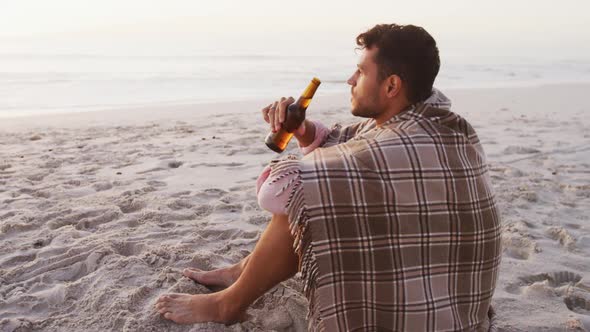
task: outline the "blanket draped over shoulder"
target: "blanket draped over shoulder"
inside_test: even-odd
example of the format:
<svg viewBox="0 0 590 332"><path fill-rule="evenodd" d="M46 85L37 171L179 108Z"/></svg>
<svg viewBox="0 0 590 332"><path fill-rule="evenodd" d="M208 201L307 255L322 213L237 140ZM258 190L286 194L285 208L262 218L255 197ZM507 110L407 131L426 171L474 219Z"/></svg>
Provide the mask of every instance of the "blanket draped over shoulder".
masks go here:
<svg viewBox="0 0 590 332"><path fill-rule="evenodd" d="M323 331L486 331L495 329L493 310L490 305L498 274L501 255L500 232L500 218L491 188L484 153L476 133L466 120L449 110L450 102L443 94L435 90L426 102L415 104L378 127L373 118L344 128L335 126L323 145L300 160L292 157L270 162L273 174L297 174L287 208L291 230L295 238L295 250L300 258L300 270L304 283L304 290L309 301L309 329Z"/></svg>

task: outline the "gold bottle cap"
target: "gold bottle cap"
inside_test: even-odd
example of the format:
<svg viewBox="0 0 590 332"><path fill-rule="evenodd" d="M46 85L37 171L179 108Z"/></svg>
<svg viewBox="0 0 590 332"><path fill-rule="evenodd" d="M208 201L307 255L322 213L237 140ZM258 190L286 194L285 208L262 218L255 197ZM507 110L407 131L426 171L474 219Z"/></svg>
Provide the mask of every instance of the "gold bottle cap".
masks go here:
<svg viewBox="0 0 590 332"><path fill-rule="evenodd" d="M314 77L312 80L312 82L319 85L320 83L321 85L321 82L318 78Z"/></svg>

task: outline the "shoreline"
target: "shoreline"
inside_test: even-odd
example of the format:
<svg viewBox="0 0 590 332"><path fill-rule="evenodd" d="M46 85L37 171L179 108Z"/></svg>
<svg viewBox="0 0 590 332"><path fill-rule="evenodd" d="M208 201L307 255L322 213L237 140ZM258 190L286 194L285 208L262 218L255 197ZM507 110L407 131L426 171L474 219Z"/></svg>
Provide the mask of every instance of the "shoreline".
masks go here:
<svg viewBox="0 0 590 332"><path fill-rule="evenodd" d="M208 110L215 108L222 111L216 113L233 113L240 114L251 111L257 107L261 108L278 97L266 98L252 98L215 102L206 101L202 102L174 102L156 103L134 106L126 106L84 111L68 111L52 113L34 113L19 115L0 115L0 130L7 130L9 125L31 125L33 121L49 121L49 125L57 125L56 121L66 121L70 118L74 121L86 116L91 119L98 120L102 116L114 116L127 123L135 120L127 116L120 116L122 112L129 112L133 115L143 117L147 115L146 121L155 121L165 119L164 113L168 113L171 118L186 116L193 118L202 118ZM566 89L590 89L590 82L571 82L567 83L555 83L513 87L485 87L463 88L441 88L442 93L459 96L479 92L497 94L507 93L512 95L514 91L530 92L535 90L556 88L561 90ZM310 110L336 105L344 108L348 103L350 93L333 93L317 96L312 103ZM115 123L102 120L101 125L111 125Z"/></svg>

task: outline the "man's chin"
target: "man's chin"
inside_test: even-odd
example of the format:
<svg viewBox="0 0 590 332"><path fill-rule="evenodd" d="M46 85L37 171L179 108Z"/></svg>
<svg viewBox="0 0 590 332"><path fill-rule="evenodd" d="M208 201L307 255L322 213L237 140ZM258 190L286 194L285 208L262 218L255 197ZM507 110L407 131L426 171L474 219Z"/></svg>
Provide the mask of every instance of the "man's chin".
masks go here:
<svg viewBox="0 0 590 332"><path fill-rule="evenodd" d="M354 116L359 117L363 117L363 118L367 117L367 116L363 114L364 113L358 111L358 109L357 109L353 107L352 109L351 107L351 114Z"/></svg>
<svg viewBox="0 0 590 332"><path fill-rule="evenodd" d="M378 114L374 112L368 111L370 110L365 110L353 107L351 109L351 114L354 116L364 118L374 118L378 116Z"/></svg>

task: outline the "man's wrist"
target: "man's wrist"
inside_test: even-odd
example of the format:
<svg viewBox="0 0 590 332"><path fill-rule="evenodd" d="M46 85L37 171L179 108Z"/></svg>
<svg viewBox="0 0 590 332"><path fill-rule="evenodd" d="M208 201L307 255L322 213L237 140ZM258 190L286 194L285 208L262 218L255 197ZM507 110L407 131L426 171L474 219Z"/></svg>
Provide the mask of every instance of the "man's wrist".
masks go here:
<svg viewBox="0 0 590 332"><path fill-rule="evenodd" d="M306 119L302 124L301 127L296 130L294 134L295 138L298 140L300 147L305 147L309 145L314 142L315 136L315 131L316 129L314 123Z"/></svg>
<svg viewBox="0 0 590 332"><path fill-rule="evenodd" d="M301 125L296 130L294 133L295 137L304 137L306 132L306 128L307 126L305 120L301 123Z"/></svg>

